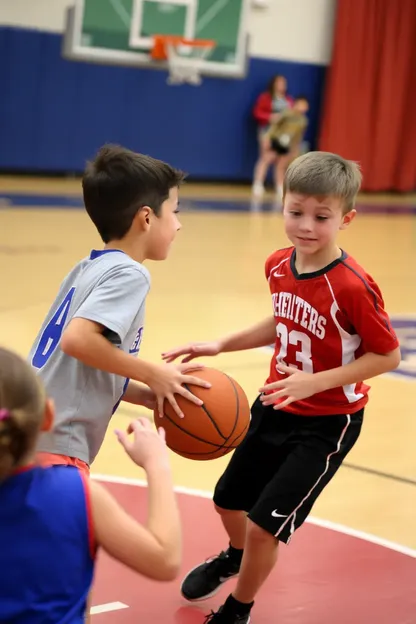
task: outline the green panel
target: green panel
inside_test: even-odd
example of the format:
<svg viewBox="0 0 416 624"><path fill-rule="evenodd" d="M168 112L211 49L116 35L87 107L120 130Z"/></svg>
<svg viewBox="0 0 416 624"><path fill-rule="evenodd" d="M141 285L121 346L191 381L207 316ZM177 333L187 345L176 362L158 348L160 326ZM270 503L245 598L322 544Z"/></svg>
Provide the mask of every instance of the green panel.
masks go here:
<svg viewBox="0 0 416 624"><path fill-rule="evenodd" d="M81 45L86 48L99 48L135 52L129 45L130 20L132 14L133 0L116 0L112 3L108 0L84 0L84 13L82 22ZM196 37L215 40L217 45L210 57L210 61L234 64L238 42L238 38L243 0L199 0L198 5L196 29ZM142 31L141 35L146 37L153 34L172 34L183 35L187 8L180 5L170 5L166 1L163 6L158 3L144 0Z"/></svg>
<svg viewBox="0 0 416 624"><path fill-rule="evenodd" d="M209 58L213 61L226 62L233 62L237 48L239 30L242 5L241 0L229 0L221 5L217 4L220 7L217 13L213 10L216 3L212 0L199 0L198 9L196 33L196 37L203 39L214 39L217 43L216 47ZM197 25L201 24L202 28Z"/></svg>
<svg viewBox="0 0 416 624"><path fill-rule="evenodd" d="M183 35L187 9L184 5L171 5L171 9L166 9L158 3L144 0L142 31L141 35L147 36L155 34L170 35Z"/></svg>
<svg viewBox="0 0 416 624"><path fill-rule="evenodd" d="M126 24L126 19L131 17L133 4L133 0L116 0L120 8L117 12L108 0L85 0L81 41L84 46L98 48L106 48L116 50L130 50L129 43L129 36L130 28Z"/></svg>

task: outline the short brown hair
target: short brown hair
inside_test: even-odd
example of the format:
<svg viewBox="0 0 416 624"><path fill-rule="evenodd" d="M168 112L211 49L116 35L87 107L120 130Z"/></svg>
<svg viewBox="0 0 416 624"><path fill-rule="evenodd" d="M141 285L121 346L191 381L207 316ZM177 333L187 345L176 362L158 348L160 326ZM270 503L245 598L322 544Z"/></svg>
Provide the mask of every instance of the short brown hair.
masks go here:
<svg viewBox="0 0 416 624"><path fill-rule="evenodd" d="M131 227L132 222L138 211L145 206L149 206L158 217L163 203L169 197L169 193L172 188L180 186L185 177L184 173L172 167L164 162L143 154L139 154L117 145L105 145L98 152L94 159L87 164L82 180L83 194L86 211L96 227L104 243L123 238Z"/></svg>
<svg viewBox="0 0 416 624"><path fill-rule="evenodd" d="M305 154L295 159L289 166L286 172L283 188L284 195L288 192L317 196L333 196L344 200L344 213L348 212L353 209L361 185L362 177L358 164L352 161L347 160L336 154L328 152L314 151Z"/></svg>
<svg viewBox="0 0 416 624"><path fill-rule="evenodd" d="M46 397L43 387L33 368L22 358L16 354L4 348L0 348L0 481L8 477L16 467L34 447L35 443L43 421Z"/></svg>

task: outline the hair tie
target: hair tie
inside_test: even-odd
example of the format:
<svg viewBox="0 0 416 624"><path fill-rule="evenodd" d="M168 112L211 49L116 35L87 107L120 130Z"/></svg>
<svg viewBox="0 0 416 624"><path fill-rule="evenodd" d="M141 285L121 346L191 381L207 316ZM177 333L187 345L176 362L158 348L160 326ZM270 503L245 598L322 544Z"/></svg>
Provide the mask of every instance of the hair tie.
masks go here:
<svg viewBox="0 0 416 624"><path fill-rule="evenodd" d="M4 408L2 409L0 409L0 421L6 420L6 419L10 418L11 415L9 410Z"/></svg>

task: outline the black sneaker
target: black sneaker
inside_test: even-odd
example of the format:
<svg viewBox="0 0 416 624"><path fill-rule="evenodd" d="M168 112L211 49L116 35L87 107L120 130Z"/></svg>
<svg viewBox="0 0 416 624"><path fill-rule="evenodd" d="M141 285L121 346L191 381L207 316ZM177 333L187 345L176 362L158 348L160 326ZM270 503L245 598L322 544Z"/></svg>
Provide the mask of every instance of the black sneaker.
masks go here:
<svg viewBox="0 0 416 624"><path fill-rule="evenodd" d="M248 624L251 622L251 618L250 614L242 616L234 615L225 615L223 611L223 607L219 608L218 612L212 612L207 617L206 615L205 624Z"/></svg>
<svg viewBox="0 0 416 624"><path fill-rule="evenodd" d="M217 593L224 582L238 575L240 569L240 565L231 561L227 550L222 552L217 556L199 565L190 571L183 581L181 587L181 594L189 601L195 601L207 599ZM242 620L242 624L245 624L246 620Z"/></svg>

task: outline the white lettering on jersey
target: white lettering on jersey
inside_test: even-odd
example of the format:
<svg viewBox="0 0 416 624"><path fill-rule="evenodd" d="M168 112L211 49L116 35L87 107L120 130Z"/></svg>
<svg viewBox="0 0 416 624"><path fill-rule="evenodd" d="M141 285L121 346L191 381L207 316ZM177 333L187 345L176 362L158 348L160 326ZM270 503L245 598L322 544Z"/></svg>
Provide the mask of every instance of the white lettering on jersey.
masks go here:
<svg viewBox="0 0 416 624"><path fill-rule="evenodd" d="M275 317L291 320L300 325L321 340L325 338L327 319L323 316L319 314L317 310L306 301L298 296L291 293L282 292L272 294L273 310Z"/></svg>

